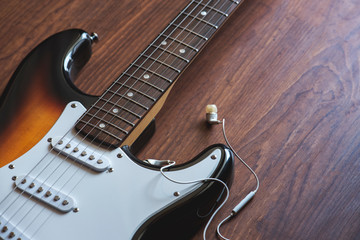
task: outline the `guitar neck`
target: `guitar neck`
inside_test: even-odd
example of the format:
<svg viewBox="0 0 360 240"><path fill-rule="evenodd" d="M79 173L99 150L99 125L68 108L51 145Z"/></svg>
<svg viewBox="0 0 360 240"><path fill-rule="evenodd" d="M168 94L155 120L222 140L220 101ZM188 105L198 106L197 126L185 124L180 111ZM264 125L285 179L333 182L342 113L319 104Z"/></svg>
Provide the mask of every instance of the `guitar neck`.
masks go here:
<svg viewBox="0 0 360 240"><path fill-rule="evenodd" d="M98 100L78 121L75 128L84 135L104 145L116 147L120 146L127 137L139 124L154 106L169 90L176 80L230 15L241 3L233 0L201 0L190 2L175 18L151 43L110 86L101 96Z"/></svg>

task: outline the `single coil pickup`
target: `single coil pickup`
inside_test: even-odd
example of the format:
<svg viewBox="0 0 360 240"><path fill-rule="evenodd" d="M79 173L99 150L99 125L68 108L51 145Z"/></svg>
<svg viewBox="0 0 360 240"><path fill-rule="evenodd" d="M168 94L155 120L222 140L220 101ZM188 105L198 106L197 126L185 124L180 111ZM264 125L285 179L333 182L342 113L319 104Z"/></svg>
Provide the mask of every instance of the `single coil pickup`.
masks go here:
<svg viewBox="0 0 360 240"><path fill-rule="evenodd" d="M7 220L0 214L0 238L1 240L10 239L14 239L29 240L29 238L24 234L15 226L10 222Z"/></svg>
<svg viewBox="0 0 360 240"><path fill-rule="evenodd" d="M64 193L56 189L49 186L45 183L41 182L40 181L29 176L21 176L16 178L15 184L17 189L22 191L28 194L32 198L34 198L60 211L65 213L69 212L75 208L75 201L71 197Z"/></svg>
<svg viewBox="0 0 360 240"><path fill-rule="evenodd" d="M71 159L97 172L103 172L107 170L110 166L110 161L102 154L97 152L89 146L79 142L75 139L71 139L57 137L52 139L51 144L54 150Z"/></svg>

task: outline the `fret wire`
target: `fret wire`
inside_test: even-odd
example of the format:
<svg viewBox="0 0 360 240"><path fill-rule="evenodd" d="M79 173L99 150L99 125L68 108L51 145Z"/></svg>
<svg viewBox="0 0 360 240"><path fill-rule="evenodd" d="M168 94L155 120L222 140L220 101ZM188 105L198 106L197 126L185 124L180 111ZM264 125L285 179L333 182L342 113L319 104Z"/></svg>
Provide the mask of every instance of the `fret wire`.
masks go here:
<svg viewBox="0 0 360 240"><path fill-rule="evenodd" d="M138 80L139 80L144 83L146 82L147 84L147 82L133 76L132 76L130 74L126 74L129 75L132 77L133 77ZM188 7L189 9L190 4L194 3L193 2L193 0L183 11L184 12ZM166 78L162 75L157 73L156 75L157 75L162 78ZM152 65L152 64L148 67L147 71L149 71L149 69ZM160 37L156 38L153 42L154 42ZM145 69L147 68L143 67L141 68L147 70ZM210 1L206 4L208 5L210 2ZM151 48L154 45L150 45ZM131 64L129 68L133 66ZM155 72L151 70L151 72L155 73ZM136 71L132 74L132 75L136 73ZM155 50L157 50L159 47L156 48ZM165 32L168 28L164 30ZM191 11L194 11L195 7L194 9ZM140 64L142 65L145 63ZM179 16L181 14L180 12ZM218 26L214 25L215 26L217 27ZM190 48L192 47L190 46L189 46ZM149 48L148 46L147 50ZM175 40L174 38L173 41ZM141 57L140 55L139 58ZM234 0L233 2L235 2ZM198 17L197 19L199 19ZM182 21L184 21L183 19ZM179 33L178 35L180 35ZM200 44L199 42L198 44ZM136 68L136 65L135 66Z"/></svg>
<svg viewBox="0 0 360 240"><path fill-rule="evenodd" d="M157 76L165 80L170 83L173 81L169 79L164 76L163 76L156 72L151 70L148 68L143 67L140 65L134 64L133 66L137 67L144 70L145 71Z"/></svg>
<svg viewBox="0 0 360 240"><path fill-rule="evenodd" d="M97 115L89 113L89 115L90 115L95 118L99 120L99 123L103 122L110 125L111 126L116 129L117 129L126 134L128 134L128 131L125 130L120 127L118 127L118 126L114 124L109 121L107 121L103 119L102 118L97 116ZM105 129L101 128L99 129L103 130Z"/></svg>
<svg viewBox="0 0 360 240"><path fill-rule="evenodd" d="M135 124L124 118L123 118L117 114L110 111L108 111L100 107L95 105L94 107L100 110L101 111L105 112L114 116L120 120L132 126L133 128L135 125ZM90 112L88 113L87 114L94 115L92 114Z"/></svg>
<svg viewBox="0 0 360 240"><path fill-rule="evenodd" d="M206 6L208 8L225 16L226 17L230 16L226 13L225 13L222 11L211 6ZM205 4L201 2L196 1L195 2L200 4L200 5L204 6L206 5Z"/></svg>
<svg viewBox="0 0 360 240"><path fill-rule="evenodd" d="M148 71L153 74L170 82L170 83L173 82L169 79L165 77L160 74L158 74L158 73L151 70L150 71L149 68L153 65L151 64L148 68L148 69L145 69L146 68L142 67L142 64L145 64L143 63L139 66L135 64L131 64L128 69L129 69L133 66L138 67L140 67L146 71ZM142 55L142 53L137 59L136 61L135 59L135 63L139 60ZM190 3L187 8L186 8L181 12L185 12L185 10L193 3ZM167 28L162 32L164 32L168 29L171 24L169 24ZM126 74L131 76L129 77L134 77L132 76L135 72L136 74L136 70L132 75L128 74ZM153 42L153 43L159 38L160 37L156 38ZM191 47L190 44L188 47L192 48ZM149 47L148 48L143 52L147 51L147 50ZM178 16L179 16L182 14L180 13ZM175 20L173 22L177 19L175 17ZM194 10L193 8L192 12ZM161 36L161 35L162 34L158 35ZM183 19L182 21L184 21ZM152 46L151 44L150 46ZM143 80L142 82L144 82Z"/></svg>
<svg viewBox="0 0 360 240"><path fill-rule="evenodd" d="M235 7L231 10L231 6L232 8L233 4L239 5L243 0L238 1L232 0L227 0L233 3L230 4L232 5L229 5L226 11L226 12L230 11L230 9L232 13L233 12L235 8L238 8L236 7ZM225 4L225 1L222 5L222 8Z"/></svg>
<svg viewBox="0 0 360 240"><path fill-rule="evenodd" d="M157 73L157 72L149 70L150 66L147 71L149 71L149 72L154 74L164 79L168 79L162 75ZM182 43L182 44L188 46L189 48L193 48L192 46L183 42ZM199 20L203 21L209 25L211 25L211 23L209 23L201 19L197 18ZM148 58L151 57L144 54L142 55ZM134 64L134 66L139 67L138 65ZM213 27L216 28L218 27L214 25ZM164 35L165 37L170 38L168 36ZM176 39L172 38L169 39L172 39L176 41ZM193 49L196 51L198 51L198 49ZM145 68L143 67L141 68L145 70ZM171 81L169 78L168 81ZM191 11L194 11L195 7L194 9ZM182 21L184 21L183 19ZM152 59L154 59L153 57Z"/></svg>
<svg viewBox="0 0 360 240"><path fill-rule="evenodd" d="M204 22L209 25L211 25L211 23L208 22L202 19L196 18L199 20ZM166 35L163 34L164 37L165 35L165 37L176 41L178 39L175 39ZM192 46L187 44L186 45L191 48L192 48ZM216 28L218 27L212 24L214 26L212 27ZM195 8L194 8L190 11L193 12ZM189 15L193 17L195 16ZM210 3L209 1L207 4L207 6L209 2ZM184 20L183 18L182 23ZM184 42L181 43L184 44ZM188 15L190 14L185 14ZM172 24L175 25L177 24ZM206 36L205 38L207 39ZM178 35L180 35L179 33ZM202 37L204 37L203 35ZM173 31L174 33L174 30Z"/></svg>
<svg viewBox="0 0 360 240"><path fill-rule="evenodd" d="M228 17L228 14L226 12L230 10L229 9L232 7L230 5L227 9L225 13ZM212 6L212 8L216 9L218 9L214 7L220 2L218 0L217 3ZM221 21L220 20L220 19L219 17L217 22ZM224 3L223 1L222 6L224 6L225 2ZM204 27L201 28L204 29ZM231 1L234 2L236 1ZM220 1L221 3L221 0Z"/></svg>
<svg viewBox="0 0 360 240"><path fill-rule="evenodd" d="M123 94L121 94L117 92L111 91L113 90L107 90L110 92L114 94L115 95L119 96L128 100L145 109L146 110L150 109L149 108L142 104L127 96Z"/></svg>
<svg viewBox="0 0 360 240"><path fill-rule="evenodd" d="M153 71L152 71L148 69L152 66L149 66L147 70L146 68L135 64L131 64L128 68L129 69L133 66L140 68L146 71L148 71L153 74L157 76L166 80L171 83L172 81L169 79ZM193 2L193 1L186 6L180 13L163 31L163 33L168 30L171 25L179 18L179 16L185 12ZM162 36L161 32L155 40L154 40L144 52L146 52L149 48L149 47L153 47L155 42ZM141 53L141 55L133 62L137 62L138 60L142 55ZM130 77L135 77L130 74L125 74L128 75ZM155 47L155 50L159 49L159 45L158 47ZM146 82L147 83L146 81L141 80L142 82ZM184 20L185 19L181 20L184 21ZM190 45L189 47L191 47Z"/></svg>
<svg viewBox="0 0 360 240"><path fill-rule="evenodd" d="M192 46L177 39L166 35L162 35L165 36L167 38L177 42L197 52L199 51L198 49Z"/></svg>
<svg viewBox="0 0 360 240"><path fill-rule="evenodd" d="M220 3L218 2L222 3L220 2L222 1L217 1L217 3L216 3L212 6L205 6L203 5L205 4L200 4L204 6L204 9L206 7L216 10L216 11L221 13L226 17L229 15L226 12L230 9L230 5L228 8L225 13L224 11L223 13L220 9L222 8L219 9L215 7L218 4ZM217 20L217 24L220 20L221 22L221 20L220 16ZM223 1L222 6L224 6L225 2L224 3ZM211 17L214 18L214 17L215 16ZM201 28L204 29L204 27ZM214 25L217 26L219 25Z"/></svg>
<svg viewBox="0 0 360 240"><path fill-rule="evenodd" d="M138 114L123 106L117 105L118 104L110 100L106 100L108 101L101 107L104 107L106 103L108 103L112 104L112 105L122 109L127 112L130 113L140 119L143 117Z"/></svg>
<svg viewBox="0 0 360 240"><path fill-rule="evenodd" d="M122 141L122 139L117 137L110 133L106 136L106 137L110 135L111 136L115 139L117 139L121 141ZM85 124L82 128L82 129L86 126L91 126L92 124L88 122L87 124L85 121ZM93 129L97 129L97 127L95 126L93 126ZM81 118L79 121L76 122L78 122L82 121L84 122ZM99 101L101 98L101 97L97 100L98 103ZM74 187L81 181L82 180L78 181L76 185ZM103 129L102 131L98 131L100 132L104 132ZM76 134L77 136L79 132L77 132ZM89 133L85 134L87 135L91 134ZM107 92L104 92L104 96L106 93ZM89 111L91 109L90 107ZM96 137L95 135L94 137Z"/></svg>
<svg viewBox="0 0 360 240"><path fill-rule="evenodd" d="M120 139L121 142L122 140L122 139L117 137L110 133L109 132L110 136L111 136L115 139ZM104 132L102 129L100 132ZM90 122L89 125L91 125ZM234 2L234 1L233 0L233 2ZM95 127L96 129L96 126Z"/></svg>
<svg viewBox="0 0 360 240"><path fill-rule="evenodd" d="M189 26L194 19L198 20L199 22L203 22L207 25L209 25L216 29L217 27L217 26L206 21L205 20L191 14L200 4L200 2L194 2L198 4L194 7L193 7L190 13L185 12L184 15L186 15L185 20L187 17L191 17L192 18L185 28L179 25L182 23L178 24L172 24L176 27L183 30L182 32L184 32L184 30L191 33L196 33L196 32L188 28L187 26ZM199 49L191 45L187 44L184 42L172 37L164 35L166 37L174 41L180 42L182 44L196 51L200 50ZM193 34L203 38L206 42L208 39L208 38L198 33L199 34ZM212 7L208 4L212 1L210 1L205 4L207 5L201 4L203 6L202 10L206 8L204 7ZM184 39L190 35L188 34L187 36L182 39ZM199 23L196 24L196 25L197 26ZM178 35L179 36L181 33L178 34Z"/></svg>
<svg viewBox="0 0 360 240"><path fill-rule="evenodd" d="M157 72L150 70L148 69L150 68L152 64L148 67L148 68L147 70L143 67L141 65L142 69L143 69L147 71L148 71L153 74L159 77L169 81L172 82L171 80L167 78L162 75L157 73ZM193 46L186 44L187 46L191 48ZM132 66L138 67L140 67L135 64ZM133 76L130 75L129 73L128 76L129 74L132 78ZM144 57L148 57L150 56L146 56ZM133 75L135 73L132 74Z"/></svg>
<svg viewBox="0 0 360 240"><path fill-rule="evenodd" d="M143 56L147 58L157 62L175 71L179 73L181 72L180 70L166 63L159 60L160 59L155 59L155 58L144 54Z"/></svg>
<svg viewBox="0 0 360 240"><path fill-rule="evenodd" d="M132 74L128 74L127 71L133 66L137 67L139 70L140 68L153 74L163 79L164 79L170 83L172 82L171 80L153 71L152 71L148 69L152 66L150 65L147 69L141 65L140 66L135 64L142 56L142 54L140 54L140 56L135 60L133 64L130 65L124 73L123 75L127 75L128 77L132 77L137 79L145 83L153 86L153 88L155 85L149 83L141 79L137 78L132 75L136 73L136 71ZM181 15L184 11L185 12L188 7L192 4L192 2L188 4L168 26L168 27L163 30L164 33L168 28L169 28L171 24L177 20ZM159 38L161 35L160 33L157 38L146 48L144 52L148 50ZM155 87L157 89L163 92L164 90L158 87ZM156 49L158 49L157 47Z"/></svg>
<svg viewBox="0 0 360 240"><path fill-rule="evenodd" d="M163 48L159 47L159 49L176 57L186 62L187 63L191 62L187 59L173 52Z"/></svg>
<svg viewBox="0 0 360 240"><path fill-rule="evenodd" d="M122 139L117 137L110 133L108 133L108 135L113 137L115 139L120 139L118 140L122 141ZM74 189L80 182L83 178L81 178L75 185L73 189L70 191L74 190ZM234 1L232 0L232 2L239 4L239 2L238 1ZM85 125L86 127L86 124L89 124L89 126L93 124L90 123L85 123ZM98 132L104 132L106 131L99 129L102 130ZM77 121L78 122L80 122L81 119ZM96 128L98 127L94 126L92 127ZM76 134L77 136L79 132L77 132ZM33 169L29 172L31 173L33 170ZM99 98L98 101L96 102L99 102ZM87 136L89 134L88 132ZM76 170L75 174L77 172ZM71 179L70 177L69 181ZM44 158L41 160L42 161Z"/></svg>
<svg viewBox="0 0 360 240"><path fill-rule="evenodd" d="M120 138L117 136L113 134L112 133L105 130L101 128L96 125L93 124L89 122L83 121L85 120L80 119L79 122L84 123L82 124L88 125L92 127L94 128L92 129L96 129L100 131L100 132L104 132L114 138L119 141L122 141L122 138Z"/></svg>
<svg viewBox="0 0 360 240"><path fill-rule="evenodd" d="M127 73L124 73L124 75L130 78L133 78L144 83L145 84L146 84L152 87L161 92L164 92L164 90L158 87L157 86L150 83L144 80L142 80L142 79L131 75ZM116 83L119 84L121 83ZM135 64L134 66L136 66Z"/></svg>
<svg viewBox="0 0 360 240"><path fill-rule="evenodd" d="M181 26L175 24L173 25L180 29L187 31L197 36L203 38L206 42L208 39L208 38L194 31L187 28L185 28Z"/></svg>
<svg viewBox="0 0 360 240"><path fill-rule="evenodd" d="M161 75L156 72L149 70L149 66L147 71L149 71L149 72L158 76L164 79L168 79L162 75ZM183 42L182 41L183 46L185 44L187 46L191 48L192 48L192 46L188 44L186 44ZM147 57L147 58L151 57L144 54L143 56ZM135 67L139 67L139 65L134 64ZM205 22L209 25L212 25L208 23L207 22L203 20L201 20ZM175 41L177 40L171 37L170 39L175 40ZM146 70L145 68L141 66L142 69ZM165 37L169 38L168 36L164 35ZM200 20L202 19L196 18L199 20ZM194 48L195 52L197 49L198 52L197 48L196 50ZM168 81L171 81L169 78ZM195 7L194 9L191 11L194 11ZM216 26L214 25L214 27L218 27ZM188 15L187 13L186 15ZM153 57L152 59L154 59Z"/></svg>
<svg viewBox="0 0 360 240"><path fill-rule="evenodd" d="M165 91L159 87L156 86L140 79L132 76L130 74L126 74L129 69L135 65L131 64L130 64L126 70L110 87L110 88L115 85L115 84L122 76L126 75L130 75L129 78L132 77L139 80L145 84L147 84L162 92ZM120 108L125 110L130 113L136 116L140 119L143 117L126 108L121 106L119 106ZM184 12L192 3L192 2L187 5L173 21L172 23L178 19L182 12ZM157 41L159 39L160 35L144 50L147 51L152 45L153 47L153 43ZM99 102L107 92L106 90L99 98L95 104ZM105 106L106 103L111 103L115 106L117 105L113 103L109 100L107 100L103 106ZM136 60L134 62L138 61L142 55L140 54ZM163 32L167 30L169 27L171 23L168 26ZM89 111L92 109L90 108L88 111ZM122 141L122 139L118 139L121 141ZM161 74L160 77L162 77ZM120 100L119 98L118 102Z"/></svg>
<svg viewBox="0 0 360 240"><path fill-rule="evenodd" d="M214 29L215 28L219 27L206 21L202 19L199 19L197 16L196 19L201 21L204 22L209 25L213 25ZM162 78L163 78L165 77L161 75L156 73L156 75ZM193 46L189 45L187 46L191 48ZM150 71L154 74L156 72ZM146 55L145 55L145 57L150 57ZM190 14L191 17L195 17L193 16ZM163 36L167 37L166 35ZM145 70L144 66L143 69ZM212 6L211 8L213 8ZM187 13L186 15L188 15Z"/></svg>
<svg viewBox="0 0 360 240"><path fill-rule="evenodd" d="M156 99L139 90L138 90L135 88L133 88L125 84L121 85L129 89L133 90L138 93L146 97L155 102L156 100ZM109 91L113 92L115 91L111 91L109 88ZM120 86L120 83L116 83L119 84Z"/></svg>
<svg viewBox="0 0 360 240"><path fill-rule="evenodd" d="M216 29L218 28L218 26L204 20L205 19L199 19L201 18L192 15L185 12L185 15L192 17L200 21L205 23L206 24L211 26ZM218 12L219 12L226 17L228 16L228 14L223 12L219 10L215 11ZM165 37L179 42L178 40L179 39L175 39L169 36L164 35ZM215 8L207 5L211 2L209 1L205 6L211 9L217 9ZM194 32L193 31L189 29L184 28L181 30L186 30L190 31ZM200 37L205 38L206 41L207 39L207 38L203 36L199 34L198 36L200 35ZM179 26L175 24L173 24L174 26L179 28ZM193 8L192 11L194 11L194 10L197 6ZM189 44L188 47L192 48L191 44L190 46ZM184 42L180 42L180 43L184 44ZM179 33L178 36L180 35ZM204 6L203 4L202 5Z"/></svg>
<svg viewBox="0 0 360 240"><path fill-rule="evenodd" d="M195 19L204 23L216 29L219 27L207 21L196 16L194 16L190 14L184 13L187 15L194 18Z"/></svg>
<svg viewBox="0 0 360 240"><path fill-rule="evenodd" d="M143 68L146 71L148 71L153 74L158 76L159 77L168 81L172 82L171 80L158 73L141 66L142 70ZM128 77L133 77L138 80L149 85L149 83L133 76L131 75L135 74L135 72L132 74L128 74L127 73ZM135 64L134 65L130 65L128 69L129 69L133 66L138 67L140 67ZM190 4L192 4L191 2L183 11L184 12L188 7L189 9ZM189 48L192 48L192 46L187 44ZM154 43L159 37L153 41ZM171 39L176 41L175 39L171 37ZM152 66L150 65L148 68L149 68ZM194 9L191 11L194 11L195 7ZM184 41L182 44L184 45ZM178 14L181 15L181 14L182 13ZM181 20L184 21L184 20L185 19ZM141 57L141 56L142 55L138 56ZM144 63L140 64L142 65ZM119 98L118 102L120 100ZM132 112L131 109L130 112ZM174 22L176 19L173 21ZM165 29L166 30L169 28ZM149 45L152 46L154 45ZM157 49L160 47L156 48ZM152 83L151 85L153 85ZM129 110L128 108L127 110ZM198 49L197 50L198 52Z"/></svg>
<svg viewBox="0 0 360 240"><path fill-rule="evenodd" d="M203 10L207 7L213 9L217 9L213 6L211 6L208 4L212 1L208 1L206 5L202 4L201 5L203 6L202 11ZM210 23L210 24L206 21L204 19L200 19L201 21L206 23L208 25L213 25L213 26L216 30L218 27L219 26ZM223 13L223 12L219 10L216 12L221 12L226 18L228 15L227 13ZM186 13L186 15L191 15L189 16L194 17L198 20L199 20L199 18L195 16L194 16L191 14ZM198 7L199 5L199 1L198 3L197 1L198 5L193 8L194 9ZM196 29L194 28L200 24L198 23L197 23L193 29ZM218 18L217 22L221 21L220 20L220 18ZM219 2L219 1L215 4L217 5ZM215 17L213 16L211 19L212 19ZM204 26L201 28L204 29ZM224 4L225 3L221 4L224 5ZM200 13L201 11L201 10L199 11ZM210 31L209 29L208 32ZM194 36L193 39L195 38ZM200 44L199 42L198 45Z"/></svg>

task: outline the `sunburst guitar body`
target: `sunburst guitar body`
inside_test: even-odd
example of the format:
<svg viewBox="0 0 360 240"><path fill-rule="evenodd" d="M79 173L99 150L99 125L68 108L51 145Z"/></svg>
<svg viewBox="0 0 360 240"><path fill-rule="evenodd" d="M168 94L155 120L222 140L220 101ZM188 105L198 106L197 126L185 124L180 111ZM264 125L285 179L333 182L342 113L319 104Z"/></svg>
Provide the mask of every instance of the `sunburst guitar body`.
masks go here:
<svg viewBox="0 0 360 240"><path fill-rule="evenodd" d="M176 80L240 3L232 0L213 1L191 1L180 13L107 89L101 96L92 96L82 93L72 82L77 74L90 58L92 43L97 37L79 29L66 30L50 37L36 47L22 62L14 73L0 99L0 239L35 240L55 239L189 239L209 218L224 195L224 186L214 181L204 181L188 184L180 184L169 180L161 174L160 169L167 161L152 160L142 161L136 158L134 154L151 135L154 130L154 117L159 111ZM191 181L197 179L215 178L230 185L233 174L233 154L227 147L220 143L209 147L184 164L172 166L165 170L166 176L179 181Z"/></svg>

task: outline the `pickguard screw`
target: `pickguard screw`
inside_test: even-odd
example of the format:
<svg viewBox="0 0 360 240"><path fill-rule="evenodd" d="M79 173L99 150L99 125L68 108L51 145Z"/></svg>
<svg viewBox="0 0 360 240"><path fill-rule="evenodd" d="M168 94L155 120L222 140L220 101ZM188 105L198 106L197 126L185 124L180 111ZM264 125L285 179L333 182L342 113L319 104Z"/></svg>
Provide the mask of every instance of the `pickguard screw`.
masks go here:
<svg viewBox="0 0 360 240"><path fill-rule="evenodd" d="M14 169L16 167L12 164L10 164L9 167L9 169Z"/></svg>
<svg viewBox="0 0 360 240"><path fill-rule="evenodd" d="M71 105L72 108L76 108L77 106L78 105L74 103L72 104Z"/></svg>
<svg viewBox="0 0 360 240"><path fill-rule="evenodd" d="M47 141L50 142L52 141L52 138L48 138Z"/></svg>
<svg viewBox="0 0 360 240"><path fill-rule="evenodd" d="M118 158L122 158L124 156L120 153L118 154L117 155Z"/></svg>
<svg viewBox="0 0 360 240"><path fill-rule="evenodd" d="M79 212L79 208L74 208L73 211L74 212L76 213Z"/></svg>
<svg viewBox="0 0 360 240"><path fill-rule="evenodd" d="M14 181L18 178L15 176L13 176L12 179Z"/></svg>
<svg viewBox="0 0 360 240"><path fill-rule="evenodd" d="M176 197L180 196L180 192L176 191L178 192L174 192L174 196L176 196Z"/></svg>
<svg viewBox="0 0 360 240"><path fill-rule="evenodd" d="M114 171L114 169L113 168L109 168L108 172L110 172L110 173Z"/></svg>
<svg viewBox="0 0 360 240"><path fill-rule="evenodd" d="M212 159L214 160L218 158L217 157L216 155L212 155L211 158Z"/></svg>

